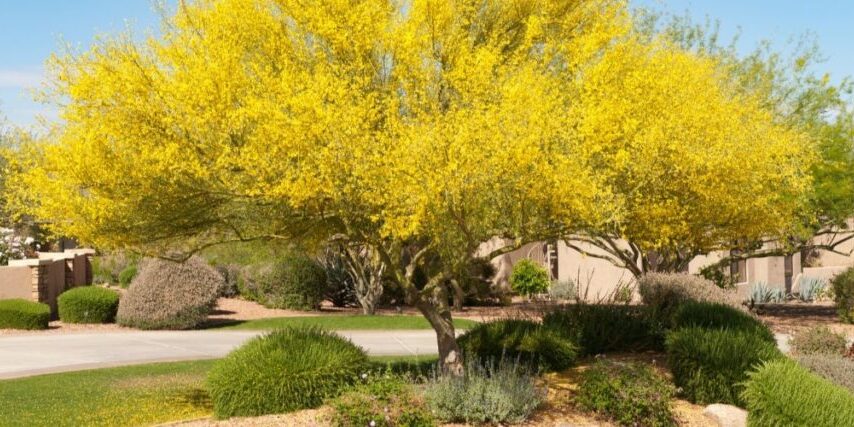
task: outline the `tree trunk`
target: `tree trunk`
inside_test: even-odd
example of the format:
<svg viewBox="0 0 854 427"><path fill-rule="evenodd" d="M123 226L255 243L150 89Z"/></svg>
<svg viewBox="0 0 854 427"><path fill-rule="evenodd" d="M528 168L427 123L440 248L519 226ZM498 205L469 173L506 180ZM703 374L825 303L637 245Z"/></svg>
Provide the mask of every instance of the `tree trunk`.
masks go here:
<svg viewBox="0 0 854 427"><path fill-rule="evenodd" d="M462 311L463 309L465 297L465 292L456 280L452 280L451 283L454 293L454 300L453 307L455 311Z"/></svg>
<svg viewBox="0 0 854 427"><path fill-rule="evenodd" d="M446 307L438 307L427 301L419 300L415 305L425 317L431 325L436 333L439 353L439 358L442 370L453 375L463 375L463 362L461 353L456 338L455 331L450 310Z"/></svg>

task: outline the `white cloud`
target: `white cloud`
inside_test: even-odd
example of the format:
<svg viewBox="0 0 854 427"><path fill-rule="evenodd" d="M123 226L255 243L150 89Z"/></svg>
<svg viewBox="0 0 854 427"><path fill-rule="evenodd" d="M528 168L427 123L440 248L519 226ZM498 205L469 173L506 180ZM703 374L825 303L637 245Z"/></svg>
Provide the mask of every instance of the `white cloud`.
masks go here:
<svg viewBox="0 0 854 427"><path fill-rule="evenodd" d="M39 86L43 79L43 72L36 70L20 70L0 69L0 88L31 88Z"/></svg>

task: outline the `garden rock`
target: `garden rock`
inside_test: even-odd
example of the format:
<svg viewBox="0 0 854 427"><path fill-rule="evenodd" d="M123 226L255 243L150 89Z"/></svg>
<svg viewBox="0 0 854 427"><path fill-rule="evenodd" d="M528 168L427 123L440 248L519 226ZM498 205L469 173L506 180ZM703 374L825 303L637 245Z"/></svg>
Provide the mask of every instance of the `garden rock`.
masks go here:
<svg viewBox="0 0 854 427"><path fill-rule="evenodd" d="M715 423L715 425L722 427L745 427L747 424L747 411L732 405L722 404L711 404L704 409L703 414Z"/></svg>

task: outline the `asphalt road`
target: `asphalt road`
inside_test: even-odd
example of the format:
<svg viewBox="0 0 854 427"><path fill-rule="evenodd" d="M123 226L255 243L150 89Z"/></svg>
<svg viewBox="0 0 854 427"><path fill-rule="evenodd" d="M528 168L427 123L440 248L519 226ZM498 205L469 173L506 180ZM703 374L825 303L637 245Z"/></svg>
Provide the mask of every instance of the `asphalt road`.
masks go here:
<svg viewBox="0 0 854 427"><path fill-rule="evenodd" d="M249 339L264 332L258 331L148 331L140 332L27 335L0 337L0 379L23 377L48 373L155 362L219 358ZM436 339L433 330L404 331L340 331L340 335L347 337L373 355L433 355L437 353Z"/></svg>

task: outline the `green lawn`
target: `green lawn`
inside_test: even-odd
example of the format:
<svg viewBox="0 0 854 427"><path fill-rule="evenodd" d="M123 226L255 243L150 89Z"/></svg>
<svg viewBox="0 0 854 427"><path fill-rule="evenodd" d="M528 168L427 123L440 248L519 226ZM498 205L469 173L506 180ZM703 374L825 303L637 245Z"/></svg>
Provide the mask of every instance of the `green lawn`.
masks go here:
<svg viewBox="0 0 854 427"><path fill-rule="evenodd" d="M329 315L323 316L289 317L269 318L246 321L234 324L219 326L220 329L258 330L273 329L291 326L319 326L331 330L385 330L432 329L426 319L421 316L403 315L380 316L352 315ZM462 329L469 329L478 322L466 319L454 319L455 328Z"/></svg>
<svg viewBox="0 0 854 427"><path fill-rule="evenodd" d="M161 363L54 374L18 379L0 381L0 426L78 426L99 425L122 426L150 425L174 421L211 416L211 405L205 386L206 373L216 361L200 361ZM398 372L429 373L430 368L438 359L434 356L417 357L371 357L378 369L386 367Z"/></svg>

